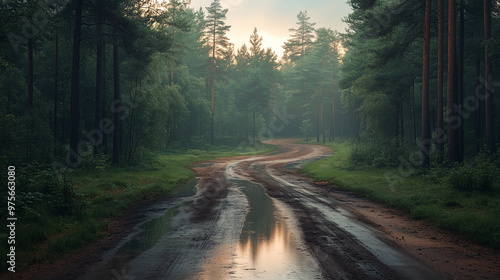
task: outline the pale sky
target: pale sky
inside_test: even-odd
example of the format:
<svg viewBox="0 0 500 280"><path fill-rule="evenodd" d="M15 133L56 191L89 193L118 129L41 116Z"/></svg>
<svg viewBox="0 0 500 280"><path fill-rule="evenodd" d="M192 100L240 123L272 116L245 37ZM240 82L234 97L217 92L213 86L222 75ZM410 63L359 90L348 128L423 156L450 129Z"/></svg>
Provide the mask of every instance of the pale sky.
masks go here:
<svg viewBox="0 0 500 280"><path fill-rule="evenodd" d="M307 11L311 23L316 23L315 28L326 27L343 33L347 25L341 21L345 17L352 11L346 0L221 0L222 7L228 9L226 16L226 24L232 26L227 35L231 42L235 45L235 49L239 49L244 43L248 45L249 38L255 27L257 28L259 35L263 37L263 48L271 47L280 58L284 50L281 47L290 36L289 28L297 28L297 14L301 11ZM206 7L210 6L212 0L191 0L191 6L197 10L202 7L206 14Z"/></svg>

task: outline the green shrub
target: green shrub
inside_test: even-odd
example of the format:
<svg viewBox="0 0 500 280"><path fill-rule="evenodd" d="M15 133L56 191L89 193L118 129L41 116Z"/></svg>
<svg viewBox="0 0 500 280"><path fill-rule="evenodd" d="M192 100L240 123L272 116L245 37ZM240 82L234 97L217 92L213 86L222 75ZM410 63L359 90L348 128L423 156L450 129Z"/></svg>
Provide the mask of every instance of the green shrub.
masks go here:
<svg viewBox="0 0 500 280"><path fill-rule="evenodd" d="M20 186L16 193L16 197L19 213L32 212L42 209L46 209L54 214L61 215L71 214L79 210L86 205L81 195L76 192L76 188L71 180L69 180L66 174L57 172L40 165L29 165L21 169L17 178Z"/></svg>
<svg viewBox="0 0 500 280"><path fill-rule="evenodd" d="M353 167L366 166L384 167L393 166L397 166L397 163L399 163L398 157L403 153L402 149L398 147L397 138L391 141L371 140L367 140L353 144L350 153L348 157L348 164Z"/></svg>
<svg viewBox="0 0 500 280"><path fill-rule="evenodd" d="M488 191L492 188L494 179L498 172L497 168L492 159L482 154L473 159L473 161L453 166L449 171L448 175L444 178L444 182L449 186L455 189L463 191Z"/></svg>
<svg viewBox="0 0 500 280"><path fill-rule="evenodd" d="M88 155L83 157L81 163L80 168L84 171L104 171L108 168L110 167L110 163L109 156L107 155L100 154L94 155L92 152Z"/></svg>

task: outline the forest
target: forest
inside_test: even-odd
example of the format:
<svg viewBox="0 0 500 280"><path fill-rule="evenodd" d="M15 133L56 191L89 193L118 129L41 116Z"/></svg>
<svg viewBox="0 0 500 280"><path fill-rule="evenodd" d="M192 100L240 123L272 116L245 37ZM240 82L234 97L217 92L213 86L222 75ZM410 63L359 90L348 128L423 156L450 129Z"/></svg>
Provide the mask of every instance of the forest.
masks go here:
<svg viewBox="0 0 500 280"><path fill-rule="evenodd" d="M2 157L11 164L31 162L50 163L54 161L61 167L75 168L97 159L115 164L133 164L143 160L156 151L173 147L203 148L209 145L224 144L237 145L245 141L252 145L260 138L300 134L298 127L304 119L311 128L315 122L316 133L331 139L332 135L324 136L334 118L331 111L339 67L337 48L339 38L333 31L323 28L315 29L306 12L298 14L298 26L292 31L290 40L286 44L286 58L280 63L272 49L262 48L262 38L256 29L250 34L248 43L237 50L225 34L231 28L224 21L226 11L217 0L204 11L191 9L186 1L172 1L159 4L153 1L42 2L20 3L13 1L4 3L2 30L6 31L2 36L2 142ZM285 119L284 128L277 118L294 114L300 118ZM12 78L20 75L26 78Z"/></svg>
<svg viewBox="0 0 500 280"><path fill-rule="evenodd" d="M7 172L12 166L17 170L16 213L35 223L46 224L49 229L31 229L25 239L43 243L58 227L47 220L37 220L35 211L64 220L66 215L81 216L82 209L95 209L92 217L113 216L130 204L120 204L113 213L100 213L109 199L93 200L97 194L78 190L83 178L94 176L106 177L115 172L144 172L164 164L187 165L186 159L168 162L165 154L173 157L192 156L191 161L196 161L215 151L237 155L268 150L263 141L284 138L302 138L312 144L348 143L349 151L344 160L348 170L359 168L379 168L389 186L414 175L444 179L457 189L495 192L500 156L497 148L500 143L499 100L494 94L500 85L496 68L500 70L500 2L491 0L348 0L352 12L343 19L348 26L345 31L318 26L306 10L296 11L296 26L290 26L287 42L283 42L283 57L261 43L266 40L256 28L248 34L248 43L237 47L226 35L231 28L226 21L227 9L217 0L200 9L193 8L189 0L156 1L152 0L5 0L0 2L0 150L1 184L7 187ZM92 226L94 234L76 248L93 241L104 228L96 219L81 228ZM180 179L164 179L173 185L186 182L191 175L180 175ZM51 248L65 252L73 246L55 242ZM7 199L1 199L2 217L6 217ZM147 192L166 194L156 186ZM142 196L141 189L130 196Z"/></svg>

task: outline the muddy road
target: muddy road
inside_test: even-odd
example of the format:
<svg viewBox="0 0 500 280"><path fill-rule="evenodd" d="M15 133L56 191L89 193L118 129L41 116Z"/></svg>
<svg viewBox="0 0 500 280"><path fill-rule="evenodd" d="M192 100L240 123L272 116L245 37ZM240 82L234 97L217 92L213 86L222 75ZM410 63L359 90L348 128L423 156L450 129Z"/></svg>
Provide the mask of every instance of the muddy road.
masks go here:
<svg viewBox="0 0 500 280"><path fill-rule="evenodd" d="M331 151L325 147L310 145L294 144L292 140L271 140L267 142L279 146L279 150L262 156L230 158L201 163L193 167L198 179L180 188L171 198L142 207L132 215L133 231L122 234L119 240L108 243L106 249L96 250L92 257L81 257L78 269L51 279L245 279L499 279L498 252L466 242L450 233L439 230L425 222L410 220L401 213L346 192L333 190L323 183L315 183L294 171L306 161L330 155Z"/></svg>

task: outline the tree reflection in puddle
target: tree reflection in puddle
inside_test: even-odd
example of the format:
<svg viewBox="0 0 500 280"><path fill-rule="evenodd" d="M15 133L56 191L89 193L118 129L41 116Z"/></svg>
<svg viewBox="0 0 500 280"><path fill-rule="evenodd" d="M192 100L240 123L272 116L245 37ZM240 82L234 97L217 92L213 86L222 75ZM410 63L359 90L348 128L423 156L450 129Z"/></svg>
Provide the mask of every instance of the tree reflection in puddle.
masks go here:
<svg viewBox="0 0 500 280"><path fill-rule="evenodd" d="M270 197L266 195L262 187L245 181L238 181L239 186L243 186L242 191L248 198L249 208L236 251L235 264L236 271L232 272L236 276L243 276L244 278L260 276L270 279L312 279L320 277L317 267L302 245L299 245L299 236L293 234L287 221L282 212L281 207L276 207L277 201L273 201Z"/></svg>

